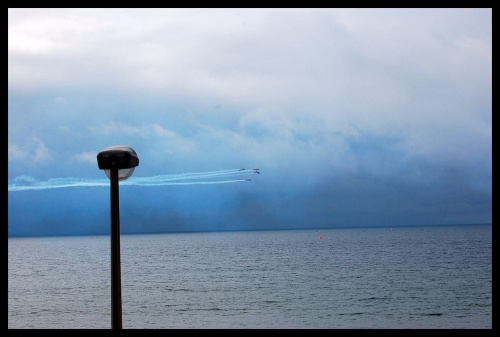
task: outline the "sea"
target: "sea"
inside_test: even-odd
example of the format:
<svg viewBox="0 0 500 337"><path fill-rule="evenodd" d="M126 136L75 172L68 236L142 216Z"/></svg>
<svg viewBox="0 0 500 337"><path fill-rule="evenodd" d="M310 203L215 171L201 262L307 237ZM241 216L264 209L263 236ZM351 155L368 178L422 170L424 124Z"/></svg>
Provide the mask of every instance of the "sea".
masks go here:
<svg viewBox="0 0 500 337"><path fill-rule="evenodd" d="M430 226L256 231L121 235L121 253L122 329L492 329L492 225L487 225ZM111 278L110 237L106 235L84 236L8 238L8 329L111 329Z"/></svg>

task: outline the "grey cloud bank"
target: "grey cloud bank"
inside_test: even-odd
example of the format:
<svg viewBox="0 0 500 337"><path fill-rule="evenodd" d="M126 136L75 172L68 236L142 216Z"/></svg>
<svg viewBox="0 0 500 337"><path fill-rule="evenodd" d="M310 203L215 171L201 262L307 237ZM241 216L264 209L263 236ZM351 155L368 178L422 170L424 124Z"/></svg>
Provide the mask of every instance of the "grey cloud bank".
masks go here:
<svg viewBox="0 0 500 337"><path fill-rule="evenodd" d="M262 173L248 184L162 187L122 186L121 193L124 232L204 230L225 230L386 225L418 225L449 223L492 223L492 9L42 9L9 9L8 72L8 180L24 175L41 181L53 178L76 177L98 180L105 177L98 168L95 156L102 148L123 143L135 149L141 161L133 176L140 177L260 166ZM109 231L109 190L104 187L77 187L53 190L9 192L9 235L45 235L105 233Z"/></svg>

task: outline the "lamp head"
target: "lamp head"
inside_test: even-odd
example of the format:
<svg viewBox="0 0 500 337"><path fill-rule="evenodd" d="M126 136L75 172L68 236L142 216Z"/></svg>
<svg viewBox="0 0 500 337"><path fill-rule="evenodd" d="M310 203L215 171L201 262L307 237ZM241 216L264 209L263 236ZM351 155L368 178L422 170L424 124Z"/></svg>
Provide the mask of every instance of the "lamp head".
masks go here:
<svg viewBox="0 0 500 337"><path fill-rule="evenodd" d="M99 169L104 170L110 180L110 170L115 168L118 169L118 180L125 180L129 178L133 173L135 167L139 165L139 159L135 151L131 148L127 146L111 146L99 152L97 156L97 160Z"/></svg>

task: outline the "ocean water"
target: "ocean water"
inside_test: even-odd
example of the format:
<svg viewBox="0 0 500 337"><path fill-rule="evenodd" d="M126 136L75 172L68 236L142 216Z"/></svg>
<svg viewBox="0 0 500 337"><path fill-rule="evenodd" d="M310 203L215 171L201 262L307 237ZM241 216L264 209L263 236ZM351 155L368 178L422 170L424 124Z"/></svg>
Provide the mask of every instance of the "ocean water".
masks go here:
<svg viewBox="0 0 500 337"><path fill-rule="evenodd" d="M122 320L124 329L161 329L172 328L195 329L259 329L264 328L303 329L492 329L492 229L491 225L441 226L237 232L121 235ZM8 328L50 328L109 329L111 325L110 264L110 236L83 236L79 237L8 238Z"/></svg>

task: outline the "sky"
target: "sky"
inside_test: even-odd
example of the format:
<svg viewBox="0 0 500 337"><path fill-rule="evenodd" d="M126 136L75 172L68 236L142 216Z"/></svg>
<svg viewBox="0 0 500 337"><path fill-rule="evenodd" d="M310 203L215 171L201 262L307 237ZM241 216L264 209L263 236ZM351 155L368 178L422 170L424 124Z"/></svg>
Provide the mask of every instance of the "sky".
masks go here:
<svg viewBox="0 0 500 337"><path fill-rule="evenodd" d="M110 182L97 165L97 153L110 146L125 145L135 150L140 161L131 178L120 183L120 221L122 234L191 231L251 230L492 223L492 9L421 9L275 8L271 9L93 8L8 8L8 237L48 235L92 235L110 233Z"/></svg>

